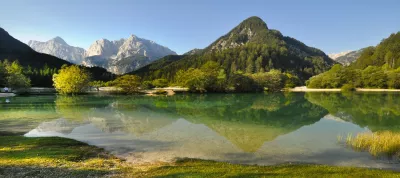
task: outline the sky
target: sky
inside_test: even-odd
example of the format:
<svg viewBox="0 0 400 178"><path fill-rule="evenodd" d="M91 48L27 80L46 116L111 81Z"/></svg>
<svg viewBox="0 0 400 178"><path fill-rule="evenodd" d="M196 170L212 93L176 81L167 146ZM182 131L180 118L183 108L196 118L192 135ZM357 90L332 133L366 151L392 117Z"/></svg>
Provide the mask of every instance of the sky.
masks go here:
<svg viewBox="0 0 400 178"><path fill-rule="evenodd" d="M263 19L267 24L268 28L279 30L283 35L295 38L310 46L318 48L327 53L334 53L351 50L356 50L364 47L377 45L382 39L387 37L392 33L400 31L400 0L278 0L157 0L35 0L0 0L0 26L10 33L14 37L26 43L30 40L46 41L57 36L62 37L69 45L87 48L95 41L102 38L113 40L127 37L131 34L154 41L159 44L166 46L180 54L184 53L194 48L204 48L210 44L219 37L227 33L242 21L251 16L257 16Z"/></svg>

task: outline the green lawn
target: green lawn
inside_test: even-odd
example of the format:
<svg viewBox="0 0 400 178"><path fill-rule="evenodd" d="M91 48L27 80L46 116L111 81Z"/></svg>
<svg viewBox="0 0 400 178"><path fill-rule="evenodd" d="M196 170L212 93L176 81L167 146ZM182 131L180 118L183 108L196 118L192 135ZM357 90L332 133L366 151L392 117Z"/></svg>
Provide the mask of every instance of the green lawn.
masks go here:
<svg viewBox="0 0 400 178"><path fill-rule="evenodd" d="M119 177L264 177L370 177L400 177L400 174L390 171L356 168L327 166L323 165L290 165L268 166L249 166L210 161L191 159L183 159L171 164L165 164L134 166L109 154L101 149L76 141L68 139L52 137L48 138L28 138L20 136L0 136L0 177L6 176L13 177L100 177L104 176Z"/></svg>

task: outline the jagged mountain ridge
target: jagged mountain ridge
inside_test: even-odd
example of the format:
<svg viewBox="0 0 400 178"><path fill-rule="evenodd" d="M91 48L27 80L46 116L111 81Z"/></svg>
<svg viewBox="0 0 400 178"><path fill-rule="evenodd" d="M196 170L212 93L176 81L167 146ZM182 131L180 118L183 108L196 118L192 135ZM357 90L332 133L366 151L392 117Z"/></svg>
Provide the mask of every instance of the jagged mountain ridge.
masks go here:
<svg viewBox="0 0 400 178"><path fill-rule="evenodd" d="M117 74L121 74L133 71L155 60L168 55L176 55L176 53L168 48L146 39L140 38L134 35L132 35L126 39L122 38L119 40L110 41L106 39L101 39L96 41L86 50L76 47L69 46L62 38L58 37L52 39L46 42L30 41L28 44L36 51L52 55L76 64L81 64L90 67L96 66L105 68L109 71Z"/></svg>
<svg viewBox="0 0 400 178"><path fill-rule="evenodd" d="M71 46L66 43L61 37L56 37L46 42L42 42L31 40L27 43L32 49L38 52L39 52L52 55L65 60L72 63L79 64L81 63L85 56L85 50L82 48Z"/></svg>
<svg viewBox="0 0 400 178"><path fill-rule="evenodd" d="M361 49L358 50L352 51L342 56L338 57L335 59L334 60L342 64L347 66L348 65L349 65L357 60L361 55L365 48Z"/></svg>
<svg viewBox="0 0 400 178"><path fill-rule="evenodd" d="M60 69L64 65L71 65L72 63L48 54L37 52L31 48L29 46L14 38L6 31L0 27L0 60L4 60L6 59L12 62L17 60L22 66L26 68L37 69L41 69L46 66L51 69L55 68ZM114 75L108 72L104 69L97 67L85 67L91 74L94 80L104 80L102 81L113 79ZM52 76L44 76L44 78L32 78L38 76L29 76L31 78L32 86L45 87L52 87ZM50 85L42 85L45 83Z"/></svg>
<svg viewBox="0 0 400 178"><path fill-rule="evenodd" d="M338 53L334 53L328 54L329 57L334 60L337 58L344 56L349 53L353 51L349 50L347 51L340 52Z"/></svg>

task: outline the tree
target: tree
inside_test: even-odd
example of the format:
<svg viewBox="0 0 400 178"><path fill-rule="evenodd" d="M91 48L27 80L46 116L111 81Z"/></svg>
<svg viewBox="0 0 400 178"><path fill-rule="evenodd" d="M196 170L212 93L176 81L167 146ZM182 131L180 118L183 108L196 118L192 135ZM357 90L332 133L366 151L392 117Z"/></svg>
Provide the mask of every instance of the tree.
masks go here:
<svg viewBox="0 0 400 178"><path fill-rule="evenodd" d="M154 88L154 86L151 81L146 81L142 82L142 83L140 87L142 88L140 89L150 89Z"/></svg>
<svg viewBox="0 0 400 178"><path fill-rule="evenodd" d="M152 81L152 85L155 87L161 88L169 86L168 85L168 81L165 79L156 79Z"/></svg>
<svg viewBox="0 0 400 178"><path fill-rule="evenodd" d="M105 82L101 81L93 81L89 83L90 86L96 88L97 91L99 91L99 88L105 86Z"/></svg>
<svg viewBox="0 0 400 178"><path fill-rule="evenodd" d="M84 92L89 86L90 78L90 74L85 70L75 65L71 65L73 66L64 66L59 70L58 74L54 74L53 76L53 80L54 84L53 84L57 91L63 94L75 94Z"/></svg>
<svg viewBox="0 0 400 178"><path fill-rule="evenodd" d="M6 81L6 70L2 62L0 60L0 86L4 86Z"/></svg>
<svg viewBox="0 0 400 178"><path fill-rule="evenodd" d="M1 79L3 83L4 81L4 85L10 87L14 89L19 89L26 88L30 87L31 83L30 79L23 74L23 68L19 63L18 61L13 61L15 62L9 63L6 59L1 66L0 64L0 81Z"/></svg>
<svg viewBox="0 0 400 178"><path fill-rule="evenodd" d="M374 66L370 66L368 67L362 71L362 78L363 86L369 88L385 88L387 85L387 76L380 67Z"/></svg>
<svg viewBox="0 0 400 178"><path fill-rule="evenodd" d="M398 89L400 89L400 68L398 69L397 69L393 71L391 71L387 73L388 77L388 81L387 83L389 88Z"/></svg>
<svg viewBox="0 0 400 178"><path fill-rule="evenodd" d="M120 77L119 77L113 82L115 86L119 88L124 92L130 94L132 94L138 92L139 90L141 78L135 75L124 75Z"/></svg>

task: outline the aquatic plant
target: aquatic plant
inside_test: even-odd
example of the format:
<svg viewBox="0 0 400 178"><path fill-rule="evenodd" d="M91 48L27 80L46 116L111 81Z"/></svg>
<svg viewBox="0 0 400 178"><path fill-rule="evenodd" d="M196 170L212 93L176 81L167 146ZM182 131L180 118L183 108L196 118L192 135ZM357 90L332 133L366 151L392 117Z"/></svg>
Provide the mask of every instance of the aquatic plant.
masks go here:
<svg viewBox="0 0 400 178"><path fill-rule="evenodd" d="M393 132L387 131L382 131L384 132L366 133L362 133L358 134L354 137L353 138L351 134L349 134L346 140L346 144L350 146L354 149L360 151L367 151L372 154L371 155L375 156L379 156L386 155L390 157L395 156L400 156L400 133Z"/></svg>

